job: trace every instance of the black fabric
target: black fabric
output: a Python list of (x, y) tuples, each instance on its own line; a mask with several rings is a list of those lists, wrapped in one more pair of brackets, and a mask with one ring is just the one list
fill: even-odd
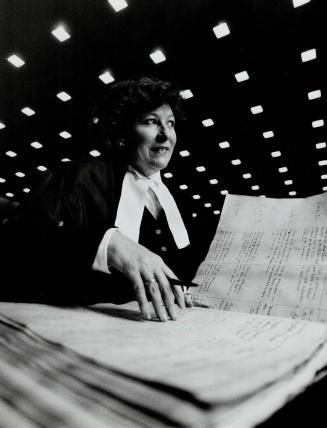
[[(115, 272), (111, 276), (91, 269), (99, 244), (106, 230), (113, 226), (119, 201), (126, 164), (113, 153), (108, 157), (64, 164), (58, 170), (45, 173), (43, 182), (30, 196), (25, 204), (20, 205), (13, 216), (1, 228), (0, 261), (2, 274), (6, 279), (1, 281), (0, 292), (0, 300), (29, 301), (43, 301), (64, 304), (85, 304), (96, 301), (108, 301), (116, 303), (123, 303), (134, 299), (134, 293), (121, 273)], [(189, 270), (182, 269), (183, 263), (173, 257), (167, 262), (181, 267), (181, 274), (191, 277), (206, 251), (199, 251), (198, 245), (192, 254), (191, 247), (186, 250)], [(176, 201), (189, 232), (185, 215), (182, 211), (183, 205)], [(208, 243), (200, 244), (205, 249)], [(146, 246), (151, 244), (149, 239)]]

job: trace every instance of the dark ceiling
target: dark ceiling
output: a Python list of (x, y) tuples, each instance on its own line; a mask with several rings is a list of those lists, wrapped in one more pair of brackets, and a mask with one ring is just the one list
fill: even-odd
[[(327, 165), (318, 165), (319, 161), (327, 160), (326, 142), (326, 86), (327, 64), (325, 0), (312, 0), (298, 6), (289, 0), (127, 0), (128, 7), (116, 13), (107, 0), (0, 0), (0, 181), (0, 196), (21, 202), (43, 173), (36, 168), (40, 165), (51, 168), (66, 158), (72, 160), (87, 156), (92, 149), (102, 150), (91, 122), (91, 107), (108, 87), (98, 77), (108, 70), (116, 80), (141, 74), (155, 76), (176, 82), (182, 90), (190, 89), (194, 96), (184, 101), (188, 120), (181, 126), (175, 157), (167, 171), (173, 175), (170, 179), (174, 188), (189, 195), (190, 213), (210, 216), (219, 215), (226, 192), (271, 197), (305, 197), (327, 190)], [(51, 33), (58, 25), (63, 25), (71, 37), (60, 43)], [(222, 23), (227, 24), (231, 33), (219, 39), (212, 29)], [(155, 64), (148, 55), (159, 48), (166, 56), (166, 61)], [(15, 53), (26, 63), (17, 69), (6, 59)], [(250, 79), (239, 82), (234, 75), (246, 70)], [(56, 95), (64, 90), (72, 98), (64, 103)], [(312, 60), (302, 61), (301, 54), (307, 51), (314, 54)], [(29, 117), (20, 111), (28, 106), (36, 113)], [(201, 121), (210, 118), (215, 123), (206, 128)], [(263, 111), (254, 115), (250, 109), (260, 105)], [(58, 134), (64, 130), (72, 136), (66, 140)], [(43, 147), (37, 150), (30, 145), (37, 140)], [(273, 131), (273, 137), (265, 139), (263, 133)], [(183, 157), (178, 152), (188, 150), (191, 155)], [(229, 142), (229, 147), (221, 148), (218, 143)], [(7, 155), (8, 150), (17, 153), (13, 158)], [(280, 151), (282, 156), (273, 157), (271, 153)], [(204, 166), (206, 171), (196, 171), (197, 166)], [(215, 185), (209, 182), (213, 179), (219, 180)], [(179, 185), (187, 185), (188, 189), (180, 189)], [(21, 171), (24, 177), (16, 176)]]

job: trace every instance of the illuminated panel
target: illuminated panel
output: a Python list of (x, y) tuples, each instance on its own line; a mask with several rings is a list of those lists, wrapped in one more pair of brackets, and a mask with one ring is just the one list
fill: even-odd
[(28, 193), (30, 192), (30, 189), (29, 188), (25, 188), (24, 187), (23, 192)]
[(180, 94), (183, 99), (188, 99), (193, 97), (193, 94), (191, 90), (189, 89), (184, 90), (180, 91)]
[(210, 203), (206, 203), (205, 202), (204, 207), (209, 208), (213, 205)]
[(281, 167), (277, 170), (281, 173), (284, 173), (288, 171), (288, 168), (286, 167)]
[(273, 151), (275, 152), (271, 152), (271, 156), (275, 158), (276, 157), (280, 157), (281, 156), (281, 152), (279, 151)]
[(308, 99), (311, 100), (316, 99), (321, 97), (321, 92), (320, 90), (316, 90), (314, 91), (308, 92)]
[(70, 35), (65, 29), (63, 25), (61, 25), (56, 28), (56, 29), (51, 32), (53, 36), (57, 38), (60, 42), (63, 42), (67, 40), (71, 37)]
[(260, 187), (258, 185), (254, 185), (250, 187), (252, 188), (250, 189), (255, 190), (259, 190)]
[(202, 123), (204, 127), (209, 127), (214, 125), (214, 121), (210, 118), (204, 120), (202, 120)]
[(322, 160), (318, 162), (319, 167), (320, 166), (324, 166), (327, 165), (327, 160)]
[(312, 122), (312, 127), (315, 128), (321, 127), (324, 126), (324, 120), (322, 119), (317, 120)]
[(153, 52), (149, 55), (153, 62), (156, 64), (163, 62), (167, 59), (166, 58), (162, 51), (158, 49), (159, 50), (157, 50)]
[(229, 193), (228, 190), (222, 190), (220, 193), (223, 195), (225, 195)]
[(245, 81), (249, 79), (249, 75), (248, 75), (247, 71), (243, 71), (238, 73), (237, 73), (234, 75), (237, 81), (237, 82), (241, 82)]
[(305, 51), (301, 53), (301, 58), (302, 62), (305, 62), (313, 60), (317, 57), (316, 50), (317, 49), (312, 49)]
[(197, 169), (196, 170), (199, 172), (203, 172), (207, 169), (203, 166), (199, 166), (195, 168)]
[(14, 54), (7, 58), (8, 61), (17, 68), (19, 68), (25, 64), (25, 62), (18, 56)]
[(91, 150), (89, 153), (91, 156), (96, 157), (100, 156), (101, 154), (98, 150), (94, 149), (95, 150)]
[(324, 142), (320, 142), (322, 143), (318, 143), (315, 145), (316, 149), (321, 149), (326, 147), (326, 143)]
[(0, 183), (4, 183), (7, 181), (5, 179), (0, 177)]
[(198, 200), (202, 197), (201, 196), (197, 194), (196, 194), (192, 196), (194, 198), (192, 199)]
[(26, 108), (21, 109), (21, 112), (27, 116), (31, 116), (35, 114), (35, 111), (32, 109), (28, 107), (24, 107)]
[(219, 215), (220, 214), (220, 210), (215, 210), (213, 212), (215, 215)]
[(215, 35), (218, 39), (226, 36), (230, 34), (230, 30), (226, 22), (223, 22), (217, 25), (218, 26), (213, 27), (213, 31)]
[(58, 134), (64, 139), (68, 139), (72, 137), (72, 136), (69, 132), (65, 131), (63, 131)]
[(293, 4), (294, 8), (298, 7), (310, 2), (312, 0), (293, 0)]
[(230, 146), (229, 142), (225, 141), (224, 142), (220, 142), (219, 144), (220, 148), (225, 149), (225, 148), (229, 148)]
[(45, 166), (41, 165), (37, 167), (38, 170), (43, 172), (44, 171), (48, 170), (47, 169)]
[(231, 161), (232, 164), (236, 166), (236, 165), (240, 165), (241, 164), (241, 160), (239, 159), (235, 159)]
[(126, 1), (124, 0), (108, 0), (109, 4), (111, 5), (115, 12), (119, 12), (119, 11), (124, 9), (128, 7), (128, 5)]
[(186, 150), (183, 150), (179, 152), (180, 156), (185, 157), (186, 157), (190, 156), (190, 152)]
[(68, 158), (65, 158), (61, 159), (61, 162), (68, 162), (72, 161)]
[(251, 107), (251, 110), (252, 114), (258, 114), (263, 112), (263, 107), (260, 105), (255, 106)]
[(173, 174), (169, 172), (163, 174), (165, 178), (172, 178), (173, 176)]
[(109, 71), (105, 71), (105, 72), (98, 76), (101, 81), (106, 84), (108, 84), (114, 81), (115, 80), (111, 73)]
[(36, 141), (34, 142), (33, 142), (30, 144), (33, 148), (38, 149), (42, 148), (43, 146), (42, 144)]
[(25, 174), (21, 172), (16, 172), (15, 174), (16, 176), (21, 178), (26, 176), (25, 175)]
[(263, 137), (266, 139), (274, 137), (274, 135), (273, 131), (267, 131), (263, 133)]
[(6, 125), (2, 122), (0, 122), (0, 129), (2, 129), (6, 127)]
[(327, 174), (323, 174), (322, 176), (321, 174), (321, 179), (327, 179)]
[(295, 191), (290, 191), (289, 194), (290, 196), (294, 196), (298, 193)]
[(14, 157), (17, 156), (17, 153), (14, 152), (10, 150), (4, 153), (6, 154), (6, 155), (10, 157)]
[(64, 91), (62, 91), (55, 95), (62, 101), (65, 102), (71, 99), (71, 96), (67, 93)]
[(12, 198), (13, 196), (14, 198), (14, 194), (10, 192), (7, 192), (5, 195), (8, 197)]
[(246, 173), (242, 175), (244, 179), (248, 179), (252, 177), (253, 176), (249, 173)]
[(293, 184), (293, 181), (291, 180), (285, 180), (284, 183), (285, 185), (289, 185)]
[(188, 186), (184, 184), (183, 184), (178, 187), (182, 190), (184, 190), (188, 189)]
[(210, 178), (209, 183), (213, 185), (218, 184), (218, 180), (216, 179), (211, 179)]

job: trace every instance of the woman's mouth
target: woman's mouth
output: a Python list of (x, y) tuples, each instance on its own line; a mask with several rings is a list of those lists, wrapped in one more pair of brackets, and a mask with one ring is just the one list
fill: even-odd
[(155, 147), (151, 149), (153, 151), (157, 153), (165, 153), (169, 151), (169, 148), (167, 147), (163, 147), (159, 146), (161, 147)]

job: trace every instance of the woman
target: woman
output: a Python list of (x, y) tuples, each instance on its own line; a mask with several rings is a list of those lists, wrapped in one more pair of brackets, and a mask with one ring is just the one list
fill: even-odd
[[(112, 85), (98, 112), (97, 125), (110, 140), (111, 149), (106, 157), (64, 164), (58, 170), (49, 172), (41, 185), (5, 226), (6, 244), (4, 258), (11, 274), (11, 281), (17, 285), (10, 290), (2, 291), (3, 298), (22, 300), (85, 304), (108, 301), (121, 303), (136, 299), (144, 319), (151, 319), (148, 299), (152, 301), (155, 312), (160, 320), (176, 319), (175, 301), (180, 308), (185, 308), (184, 295), (180, 286), (174, 286), (171, 279), (184, 274), (183, 265), (190, 266), (190, 250), (188, 234), (178, 208), (168, 189), (161, 181), (160, 171), (168, 166), (176, 144), (175, 122), (179, 119), (181, 100), (179, 93), (170, 83), (150, 78), (141, 78), (134, 80), (126, 80)], [(193, 261), (192, 275), (196, 266), (201, 260)], [(26, 283), (26, 277), (33, 280)], [(17, 258), (17, 254), (22, 254), (22, 258)]]

